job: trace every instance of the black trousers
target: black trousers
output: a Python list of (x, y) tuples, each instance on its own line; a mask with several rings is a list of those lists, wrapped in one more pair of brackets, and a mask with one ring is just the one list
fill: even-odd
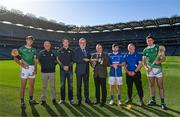
[(140, 99), (142, 100), (143, 98), (143, 91), (141, 77), (141, 72), (140, 71), (136, 73), (135, 76), (131, 77), (133, 76), (129, 76), (126, 72), (126, 82), (127, 86), (128, 98), (131, 99), (132, 97), (132, 93), (133, 83), (134, 81), (138, 94)]
[(82, 79), (84, 83), (84, 95), (87, 101), (88, 99), (89, 101), (89, 76), (86, 74), (76, 74), (77, 80), (77, 97), (78, 101), (81, 101), (82, 99), (82, 94), (81, 96), (82, 88)]
[(106, 83), (106, 78), (95, 77), (94, 79), (95, 85), (95, 96), (97, 100), (97, 102), (100, 102), (100, 86), (101, 88), (102, 98), (101, 102), (102, 100), (102, 103), (106, 103), (107, 94)]

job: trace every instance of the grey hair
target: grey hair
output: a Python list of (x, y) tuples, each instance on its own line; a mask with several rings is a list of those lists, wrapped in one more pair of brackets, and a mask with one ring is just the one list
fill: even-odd
[(82, 37), (82, 38), (79, 39), (79, 43), (81, 41), (86, 41), (86, 39)]

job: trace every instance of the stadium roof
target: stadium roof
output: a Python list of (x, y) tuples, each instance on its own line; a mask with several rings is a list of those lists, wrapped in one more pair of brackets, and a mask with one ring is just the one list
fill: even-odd
[(52, 32), (65, 33), (91, 33), (108, 32), (126, 30), (138, 29), (145, 28), (156, 27), (169, 26), (176, 25), (180, 25), (180, 16), (173, 16), (169, 18), (167, 17), (164, 18), (150, 19), (139, 21), (133, 21), (125, 23), (107, 24), (103, 25), (89, 26), (79, 26), (81, 27), (74, 25), (65, 25), (65, 24), (61, 22), (57, 23), (57, 21), (53, 20), (47, 20), (46, 18), (42, 17), (37, 18), (35, 15), (29, 13), (27, 14), (23, 14), (21, 11), (13, 9), (11, 10), (7, 10), (6, 8), (0, 7), (0, 22), (5, 23), (13, 24), (19, 26), (23, 26), (40, 30), (44, 30)]
[(11, 22), (13, 24), (21, 24), (28, 27), (41, 28), (46, 30), (48, 29), (57, 30), (61, 30), (66, 31), (71, 30), (71, 27), (68, 26), (61, 22), (58, 22), (54, 20), (49, 20), (43, 17), (37, 17), (34, 15), (30, 13), (26, 14), (22, 14), (24, 13), (20, 11), (15, 9), (9, 10), (8, 10), (5, 8), (1, 6), (0, 9), (0, 21), (4, 21)]
[(157, 27), (165, 26), (180, 25), (180, 16), (174, 16), (170, 18), (165, 18), (151, 19), (139, 21), (133, 21), (125, 23), (108, 24), (104, 25), (91, 26), (81, 27), (76, 27), (72, 29), (76, 32), (88, 32), (88, 33), (96, 31), (101, 32), (107, 32), (116, 31), (125, 30), (138, 29), (142, 28)]

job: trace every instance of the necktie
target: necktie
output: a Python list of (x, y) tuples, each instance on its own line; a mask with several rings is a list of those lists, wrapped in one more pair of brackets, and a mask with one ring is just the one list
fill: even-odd
[(98, 63), (101, 64), (102, 60), (102, 54), (100, 52), (98, 55)]
[(84, 49), (82, 49), (82, 51), (85, 57), (86, 56), (87, 56), (86, 50)]

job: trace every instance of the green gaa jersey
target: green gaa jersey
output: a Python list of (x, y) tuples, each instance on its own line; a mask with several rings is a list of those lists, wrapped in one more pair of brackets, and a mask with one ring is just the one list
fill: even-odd
[(154, 64), (154, 62), (158, 54), (159, 49), (159, 45), (154, 44), (152, 47), (149, 47), (149, 46), (144, 49), (143, 52), (143, 57), (144, 55), (147, 59), (148, 65), (152, 68), (157, 68), (161, 67), (161, 64)]
[(28, 48), (24, 46), (19, 48), (19, 53), (22, 59), (29, 65), (34, 65), (34, 58), (36, 58), (36, 49), (34, 48)]

